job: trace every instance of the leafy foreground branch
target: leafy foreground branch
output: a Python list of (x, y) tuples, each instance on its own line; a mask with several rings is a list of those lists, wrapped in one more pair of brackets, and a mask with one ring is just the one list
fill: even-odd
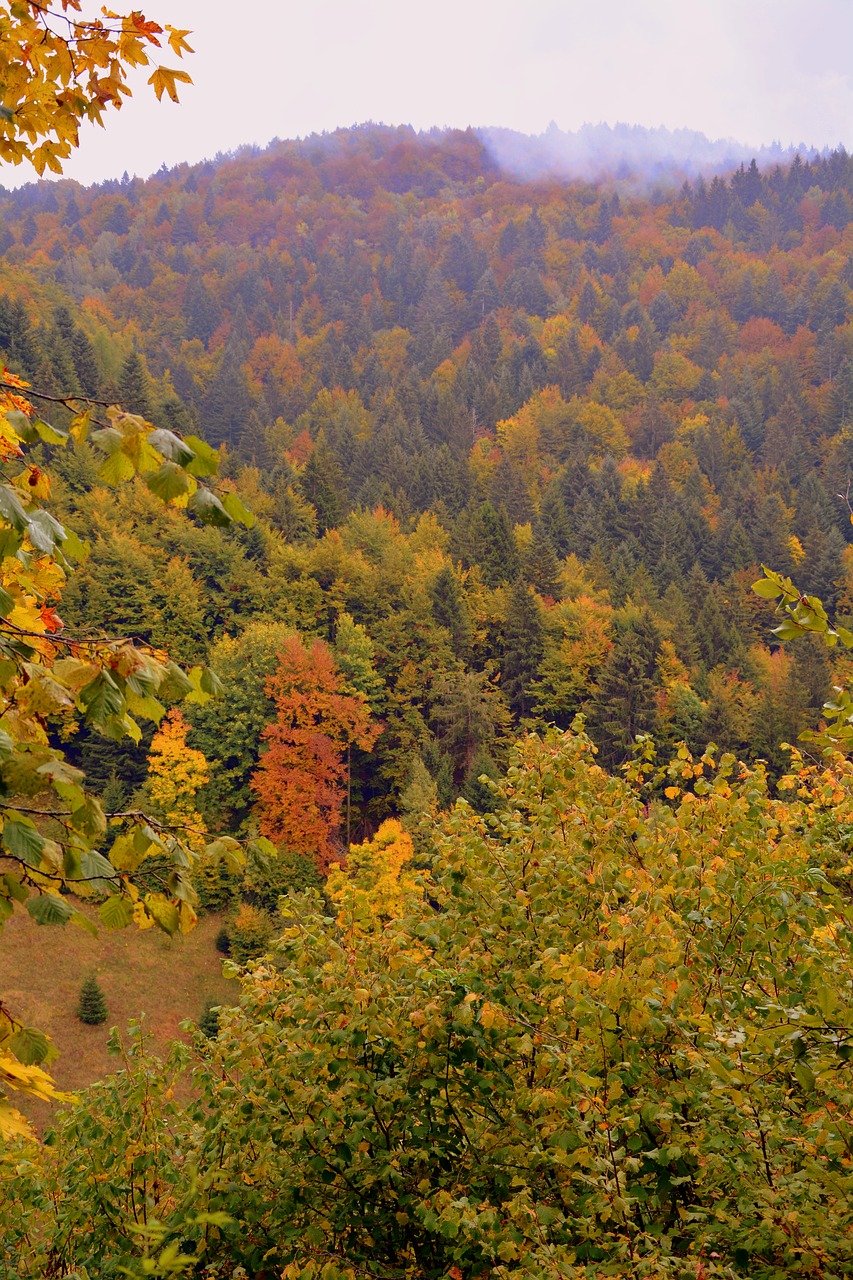
[[(233, 493), (217, 494), (208, 483), (216, 474), (219, 455), (199, 438), (179, 436), (110, 405), (93, 427), (94, 402), (75, 401), (69, 433), (44, 422), (33, 409), (26, 383), (0, 367), (0, 926), (19, 903), (39, 925), (73, 923), (95, 933), (95, 923), (76, 903), (80, 897), (97, 898), (100, 923), (109, 928), (156, 925), (170, 933), (191, 928), (196, 919), (190, 871), (195, 855), (191, 834), (155, 821), (140, 811), (106, 814), (96, 796), (87, 790), (82, 773), (68, 762), (61, 745), (82, 723), (111, 739), (141, 739), (140, 719), (159, 723), (170, 703), (183, 699), (205, 703), (217, 692), (216, 677), (201, 666), (186, 673), (165, 654), (130, 640), (68, 633), (57, 610), (67, 578), (87, 550), (49, 511), (50, 475), (27, 454), (33, 445), (72, 448), (86, 441), (103, 455), (100, 478), (111, 485), (139, 478), (163, 501), (189, 510), (204, 522), (228, 526), (234, 518), (250, 525), (253, 519)], [(43, 1066), (52, 1051), (45, 1035), (21, 1024), (0, 999), (0, 1136), (27, 1132), (26, 1123), (5, 1097), (10, 1089), (46, 1098), (57, 1096)], [(207, 860), (242, 865), (246, 849), (236, 840), (222, 837), (206, 849)], [(166, 866), (157, 891), (139, 887), (133, 877), (150, 857), (160, 859)], [(108, 861), (99, 851), (109, 820), (117, 829)], [(256, 847), (261, 856), (273, 849), (266, 841)]]
[[(218, 1037), (175, 1048), (165, 1068), (150, 1060), (136, 1041), (121, 1073), (97, 1086), (60, 1124), (50, 1146), (10, 1155), (8, 1199), (0, 1227), (9, 1272), (20, 1276), (154, 1274), (190, 1269), (195, 1274), (263, 1277), (630, 1277), (843, 1276), (853, 1271), (853, 970), (848, 846), (853, 814), (853, 767), (844, 761), (809, 766), (797, 753), (775, 799), (763, 774), (709, 751), (697, 761), (683, 748), (665, 771), (666, 800), (644, 802), (644, 765), (608, 777), (585, 736), (554, 733), (522, 741), (488, 818), (460, 803), (441, 832), (427, 895), (412, 882), (385, 927), (353, 931), (326, 916), (319, 898), (291, 899), (275, 953), (245, 977), (240, 1009), (221, 1012)], [(188, 1073), (194, 1103), (179, 1108), (173, 1091)]]

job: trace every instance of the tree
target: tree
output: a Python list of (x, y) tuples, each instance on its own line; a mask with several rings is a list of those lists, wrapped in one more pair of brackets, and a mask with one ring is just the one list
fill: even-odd
[(106, 1021), (108, 1014), (105, 996), (100, 985), (94, 976), (90, 975), (83, 982), (76, 1012), (79, 1020), (87, 1025), (100, 1025)]
[(608, 764), (620, 762), (639, 733), (654, 733), (657, 726), (657, 711), (655, 695), (661, 684), (658, 662), (661, 637), (650, 611), (646, 609), (615, 620), (612, 646), (604, 664), (591, 718), (593, 731)]
[(345, 863), (332, 868), (326, 882), (326, 893), (338, 909), (338, 923), (348, 937), (381, 929), (386, 922), (402, 915), (410, 899), (419, 895), (421, 880), (408, 866), (415, 854), (412, 839), (397, 819), (387, 819), (381, 824), (374, 837), (360, 845), (351, 846)]
[(263, 730), (274, 716), (275, 705), (267, 690), (269, 680), (276, 670), (279, 654), (292, 634), (292, 628), (284, 623), (265, 621), (251, 622), (238, 638), (225, 637), (212, 648), (209, 662), (222, 689), (221, 702), (229, 708), (227, 716), (222, 715), (218, 701), (203, 706), (195, 704), (188, 709), (194, 740), (208, 762), (210, 774), (209, 781), (199, 794), (199, 805), (209, 826), (236, 831), (247, 822), (254, 796), (251, 786), (251, 776), (257, 766)]
[[(2, 28), (0, 55), (0, 160), (17, 164), (29, 159), (40, 175), (47, 169), (58, 174), (79, 140), (79, 125), (85, 121), (102, 124), (107, 107), (121, 108), (123, 97), (129, 96), (128, 75), (133, 68), (151, 66), (150, 52), (162, 46), (159, 37), (167, 33), (169, 47), (179, 57), (192, 50), (186, 40), (190, 32), (147, 20), (139, 10), (123, 16), (105, 10), (103, 19), (82, 18), (82, 0), (58, 0), (54, 10), (35, 0), (19, 0), (0, 17)], [(178, 100), (177, 83), (192, 83), (187, 72), (157, 65), (148, 81), (160, 100), (164, 92), (174, 101)]]
[(353, 744), (369, 751), (382, 729), (371, 719), (369, 706), (362, 696), (342, 692), (342, 680), (327, 645), (316, 639), (308, 649), (295, 634), (286, 641), (280, 653), (278, 668), (265, 687), (276, 708), (276, 719), (262, 731), (267, 745), (251, 784), (257, 796), (262, 834), (295, 851), (311, 854), (322, 867), (336, 860), (338, 832), (345, 795), (346, 766), (343, 752)]
[(179, 708), (173, 708), (164, 718), (152, 739), (148, 760), (149, 779), (147, 790), (155, 809), (172, 830), (180, 830), (187, 845), (199, 854), (205, 845), (206, 828), (204, 820), (195, 807), (196, 796), (209, 780), (209, 770), (204, 753), (188, 746), (187, 739), (189, 725)]
[(529, 714), (534, 701), (531, 691), (531, 687), (538, 673), (544, 650), (544, 631), (541, 606), (533, 591), (520, 577), (511, 588), (508, 601), (501, 666), (501, 685), (513, 715), (519, 718)]

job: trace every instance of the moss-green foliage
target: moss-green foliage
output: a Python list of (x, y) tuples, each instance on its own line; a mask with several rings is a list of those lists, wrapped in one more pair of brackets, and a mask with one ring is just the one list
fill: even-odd
[(270, 913), (248, 903), (242, 903), (229, 927), (230, 955), (235, 962), (242, 965), (258, 958), (266, 952), (272, 940), (275, 930), (274, 920)]
[(95, 976), (91, 975), (84, 980), (81, 989), (76, 1012), (79, 1020), (87, 1025), (100, 1025), (106, 1021), (108, 1013), (105, 995)]
[[(316, 895), (300, 899), (269, 962), (245, 980), (241, 1008), (222, 1012), (218, 1037), (196, 1046), (192, 1107), (179, 1113), (169, 1098), (168, 1075), (140, 1062), (67, 1118), (51, 1148), (11, 1173), (16, 1203), (0, 1221), (12, 1268), (30, 1280), (53, 1248), (66, 1268), (109, 1276), (143, 1251), (129, 1226), (131, 1204), (149, 1187), (150, 1209), (199, 1266), (298, 1277), (407, 1274), (415, 1280), (451, 1275), (665, 1280), (845, 1276), (853, 1271), (853, 1206), (847, 1185), (853, 1140), (853, 974), (850, 901), (823, 873), (829, 811), (848, 823), (853, 806), (853, 769), (844, 763), (813, 770), (799, 759), (779, 800), (770, 797), (763, 772), (681, 752), (663, 772), (666, 800), (647, 802), (643, 766), (613, 777), (597, 766), (588, 739), (556, 734), (525, 740), (513, 758), (496, 813), (482, 817), (460, 805), (440, 834), (428, 897), (412, 899), (403, 916), (348, 948)], [(83, 1201), (78, 1189), (94, 1176), (98, 1199)], [(209, 1212), (229, 1216), (205, 1227), (195, 1216)], [(134, 1133), (134, 1161), (125, 1161), (128, 1130)]]
[(309, 889), (321, 889), (323, 882), (314, 859), (300, 852), (281, 848), (275, 858), (270, 858), (262, 864), (256, 859), (248, 864), (242, 883), (243, 893), (251, 903), (271, 913), (276, 913), (280, 897), (294, 891), (299, 892)]
[(219, 1025), (219, 1007), (208, 1001), (205, 1005), (203, 1010), (198, 1020), (198, 1025), (199, 1029), (206, 1037), (211, 1038), (217, 1034)]

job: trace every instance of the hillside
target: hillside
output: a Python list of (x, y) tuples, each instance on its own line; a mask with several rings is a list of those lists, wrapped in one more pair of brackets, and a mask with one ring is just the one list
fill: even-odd
[[(67, 620), (122, 627), (192, 660), (209, 655), (225, 666), (254, 645), (245, 628), (268, 620), (334, 641), (344, 613), (366, 633), (378, 682), (375, 710), (386, 728), (371, 758), (355, 759), (355, 816), (368, 829), (398, 805), (420, 760), (445, 803), (502, 763), (520, 725), (567, 724), (582, 710), (607, 763), (618, 766), (640, 731), (697, 748), (707, 741), (781, 768), (780, 743), (815, 721), (833, 676), (824, 651), (804, 643), (782, 652), (771, 635), (772, 609), (748, 590), (761, 561), (792, 575), (843, 615), (850, 612), (853, 564), (845, 494), (851, 476), (853, 163), (843, 152), (762, 169), (743, 164), (729, 176), (649, 196), (619, 194), (613, 185), (512, 179), (474, 132), (421, 135), (369, 126), (86, 190), (67, 182), (37, 184), (1, 198), (0, 353), (47, 395), (75, 390), (149, 414), (154, 421), (225, 446), (226, 472), (261, 520), (244, 535), (198, 528), (153, 507), (144, 490), (118, 497), (101, 491), (93, 458), (60, 459), (64, 513), (93, 543), (92, 555), (64, 605)], [(268, 703), (258, 696), (235, 743), (196, 716), (196, 742), (213, 760), (206, 815), (243, 821)], [(144, 745), (133, 758), (83, 743), (79, 751), (104, 787), (113, 776), (131, 790), (144, 777)]]

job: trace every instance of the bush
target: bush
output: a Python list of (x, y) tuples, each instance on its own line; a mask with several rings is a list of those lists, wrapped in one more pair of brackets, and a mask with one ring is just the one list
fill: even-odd
[(272, 913), (277, 911), (279, 897), (293, 891), (302, 891), (306, 889), (322, 889), (323, 879), (313, 858), (303, 853), (281, 848), (278, 852), (278, 856), (262, 866), (255, 862), (249, 863), (243, 881), (243, 889), (247, 898), (252, 904)]
[(223, 926), (217, 933), (214, 941), (216, 949), (222, 955), (227, 956), (231, 956), (231, 939), (229, 931), (227, 927)]
[(263, 955), (268, 948), (273, 936), (274, 928), (272, 917), (266, 912), (245, 902), (240, 908), (229, 930), (230, 939), (231, 957), (240, 964), (245, 964)]
[(198, 905), (201, 910), (214, 912), (230, 908), (238, 896), (239, 880), (226, 866), (223, 860), (213, 860), (203, 852), (197, 859), (192, 871), (192, 882), (198, 898)]
[(198, 1026), (201, 1032), (209, 1039), (215, 1037), (218, 1032), (219, 1026), (219, 1006), (214, 1005), (212, 1001), (208, 1000), (205, 1005), (201, 1015), (198, 1020)]
[(100, 1025), (106, 1021), (108, 1014), (105, 996), (102, 989), (94, 976), (90, 974), (82, 985), (76, 1013), (79, 1020), (87, 1025)]

